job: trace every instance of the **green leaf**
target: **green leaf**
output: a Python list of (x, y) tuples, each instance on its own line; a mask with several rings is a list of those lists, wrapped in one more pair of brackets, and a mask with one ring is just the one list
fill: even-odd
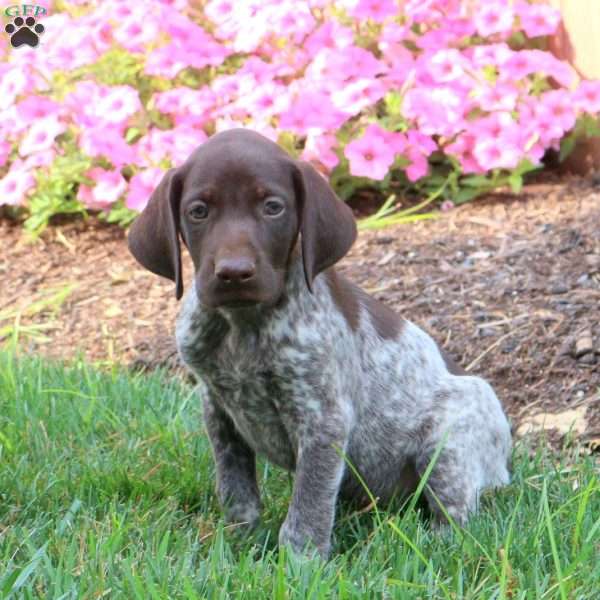
[(563, 138), (560, 143), (559, 161), (562, 162), (571, 154), (575, 147), (577, 139), (577, 136), (573, 133)]
[(399, 93), (395, 91), (391, 91), (386, 94), (384, 99), (385, 105), (386, 110), (389, 115), (401, 115), (402, 102), (402, 98)]
[(484, 189), (480, 188), (470, 187), (466, 187), (460, 189), (458, 193), (452, 198), (455, 204), (460, 204), (465, 203), (486, 192), (487, 188)]
[(285, 149), (290, 154), (295, 157), (298, 155), (298, 150), (296, 147), (296, 137), (290, 132), (285, 131), (280, 133), (277, 139), (277, 143)]
[(474, 187), (478, 188), (483, 187), (489, 187), (490, 181), (488, 177), (484, 175), (476, 175), (472, 176), (463, 177), (460, 181), (460, 185), (470, 187)]
[(135, 127), (132, 127), (127, 130), (125, 137), (126, 142), (128, 143), (132, 143), (136, 138), (141, 137), (141, 130)]
[(131, 224), (138, 214), (139, 213), (125, 206), (123, 200), (118, 200), (110, 209), (109, 213), (102, 213), (99, 215), (101, 219), (109, 223), (115, 223), (123, 227), (126, 227)]
[(523, 184), (523, 177), (515, 172), (509, 176), (508, 181), (512, 192), (516, 194), (520, 192), (522, 188)]

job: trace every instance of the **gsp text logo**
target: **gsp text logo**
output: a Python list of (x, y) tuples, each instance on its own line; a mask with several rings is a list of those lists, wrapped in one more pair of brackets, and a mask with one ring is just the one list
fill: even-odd
[(5, 28), (6, 33), (10, 35), (10, 41), (12, 46), (16, 48), (23, 45), (27, 45), (31, 47), (36, 47), (39, 42), (39, 36), (43, 33), (45, 29), (43, 25), (36, 22), (36, 18), (47, 14), (46, 8), (36, 5), (22, 4), (24, 5), (14, 5), (7, 7), (4, 11), (4, 16), (13, 18), (12, 22), (7, 24)]

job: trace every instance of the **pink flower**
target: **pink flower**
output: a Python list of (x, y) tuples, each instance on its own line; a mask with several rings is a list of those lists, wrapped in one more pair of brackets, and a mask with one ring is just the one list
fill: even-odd
[(512, 28), (514, 20), (514, 13), (511, 7), (498, 2), (490, 2), (477, 6), (473, 19), (478, 33), (482, 36), (486, 37), (498, 33), (508, 33)]
[(155, 19), (150, 16), (135, 15), (119, 22), (113, 33), (114, 37), (123, 47), (132, 52), (142, 52), (145, 46), (156, 38), (159, 32), (160, 25)]
[(378, 47), (384, 56), (388, 56), (395, 53), (399, 49), (404, 48), (403, 42), (411, 38), (411, 32), (409, 28), (405, 26), (401, 26), (394, 22), (389, 22), (384, 25), (378, 38)]
[(450, 48), (438, 51), (429, 58), (428, 65), (428, 70), (436, 81), (445, 82), (449, 82), (464, 76), (464, 68), (466, 65), (466, 61), (462, 55), (458, 50)]
[(520, 19), (521, 28), (529, 38), (540, 36), (551, 35), (555, 32), (561, 20), (560, 10), (548, 5), (542, 4), (531, 4), (527, 2), (516, 2), (516, 8), (517, 14)]
[(535, 71), (535, 67), (530, 62), (528, 51), (520, 51), (518, 52), (514, 52), (510, 58), (504, 63), (501, 71), (504, 77), (512, 81), (518, 81), (523, 79), (531, 73)]
[(384, 74), (387, 70), (386, 66), (367, 50), (356, 46), (348, 46), (342, 49), (333, 49), (324, 48), (316, 54), (314, 58), (307, 68), (305, 74), (306, 79), (319, 84), (329, 89), (336, 87), (337, 82), (363, 78), (374, 78), (379, 74)]
[(510, 112), (495, 112), (488, 116), (469, 123), (469, 132), (473, 137), (473, 155), (479, 165), (485, 170), (500, 168), (510, 169), (515, 168), (523, 157), (525, 152), (526, 130), (520, 124), (515, 121)]
[(397, 16), (401, 11), (394, 0), (359, 0), (356, 6), (352, 9), (351, 14), (358, 19), (371, 19), (377, 22), (381, 22), (390, 17)]
[[(45, 31), (43, 39), (45, 52), (37, 59), (50, 71), (60, 70), (69, 71), (94, 62), (98, 57), (101, 49), (106, 49), (106, 44), (101, 48), (96, 47), (94, 40), (85, 22), (80, 23), (65, 13), (57, 13), (44, 18)], [(70, 31), (70, 35), (66, 36), (64, 31)]]
[(416, 130), (411, 130), (406, 133), (407, 143), (407, 149), (406, 154), (411, 163), (405, 170), (408, 179), (413, 182), (427, 175), (429, 167), (428, 156), (437, 149), (437, 145), (430, 136), (425, 135), (421, 132)]
[(38, 119), (60, 112), (60, 105), (47, 97), (38, 95), (32, 95), (27, 97), (16, 105), (18, 117), (29, 124), (31, 124)]
[(132, 177), (129, 183), (129, 188), (126, 199), (126, 206), (131, 209), (141, 211), (146, 206), (151, 195), (154, 190), (158, 185), (164, 175), (164, 170), (156, 168), (150, 168), (139, 172)]
[(307, 134), (311, 129), (314, 133), (337, 129), (346, 120), (347, 115), (336, 109), (328, 95), (316, 92), (306, 91), (300, 93), (292, 102), (289, 109), (280, 115), (279, 127), (301, 135)]
[(88, 32), (90, 42), (92, 47), (100, 54), (101, 54), (108, 50), (114, 42), (113, 35), (114, 28), (110, 22), (103, 20), (98, 20), (95, 13), (91, 13), (80, 18), (79, 22), (79, 26)]
[(262, 119), (277, 115), (288, 109), (290, 105), (290, 98), (287, 87), (280, 84), (274, 81), (268, 81), (257, 87), (248, 94), (245, 94), (238, 99), (236, 103), (241, 107), (245, 108), (248, 113)]
[(28, 126), (28, 124), (18, 117), (16, 105), (12, 104), (9, 108), (0, 111), (0, 139), (15, 140), (19, 137)]
[(562, 86), (570, 88), (577, 78), (576, 74), (572, 66), (565, 61), (558, 60), (552, 53), (533, 49), (529, 51), (532, 64), (536, 65), (536, 71), (544, 74), (549, 77), (551, 77)]
[(304, 44), (304, 48), (312, 58), (316, 54), (323, 48), (327, 48), (331, 49), (338, 48), (343, 48), (353, 44), (354, 40), (354, 35), (351, 29), (342, 25), (332, 19), (325, 22), (313, 32), (308, 37)]
[(80, 147), (86, 154), (92, 157), (97, 157), (104, 156), (117, 168), (127, 164), (135, 163), (137, 158), (133, 147), (126, 143), (119, 129), (112, 127), (104, 127), (100, 126), (87, 128), (82, 131), (80, 138)]
[(49, 148), (49, 149), (30, 155), (22, 161), (22, 167), (28, 170), (37, 169), (41, 167), (46, 167), (51, 165), (56, 157), (56, 153), (53, 148)]
[(501, 168), (508, 169), (515, 168), (519, 161), (519, 154), (512, 149), (505, 146), (495, 138), (484, 138), (478, 140), (475, 146), (473, 154), (479, 163), (487, 170)]
[(478, 163), (486, 170), (490, 170), (499, 168), (504, 169), (513, 169), (518, 165), (523, 155), (519, 148), (513, 144), (509, 143), (506, 139), (494, 137), (479, 136), (474, 147), (473, 154)]
[(481, 68), (488, 66), (502, 66), (514, 53), (505, 42), (495, 44), (479, 45), (467, 49), (463, 52), (471, 59), (474, 67)]
[(486, 86), (482, 88), (477, 98), (479, 105), (483, 110), (490, 111), (511, 111), (515, 108), (519, 94), (519, 90), (513, 85), (506, 83), (498, 83), (493, 86)]
[(106, 209), (116, 202), (124, 192), (127, 186), (126, 182), (118, 171), (109, 171), (99, 168), (93, 168), (86, 175), (96, 183), (93, 187), (81, 184), (79, 187), (78, 198), (85, 206), (91, 209)]
[(308, 161), (319, 162), (329, 171), (336, 167), (340, 160), (334, 150), (338, 143), (334, 135), (328, 134), (326, 135), (308, 135), (302, 155), (302, 159)]
[(592, 114), (600, 113), (600, 80), (582, 80), (573, 95), (576, 107), (585, 112)]
[(141, 103), (136, 89), (130, 86), (124, 85), (111, 87), (107, 94), (100, 98), (95, 106), (97, 118), (111, 124), (122, 124), (131, 116), (141, 108)]
[(435, 51), (441, 49), (446, 49), (459, 45), (463, 39), (475, 34), (475, 25), (470, 19), (460, 18), (447, 18), (442, 21), (439, 28), (431, 29), (416, 37), (414, 41), (417, 46), (424, 50)]
[(432, 88), (424, 87), (415, 87), (406, 93), (403, 110), (404, 116), (415, 120), (419, 130), (428, 135), (436, 134), (451, 137), (464, 127), (464, 116), (470, 107), (467, 100), (456, 86), (451, 87), (438, 85)]
[[(366, 177), (377, 180), (383, 180), (387, 174), (394, 161), (397, 150), (390, 142), (394, 139), (395, 135), (373, 124), (369, 125), (362, 136), (346, 145), (343, 153), (349, 161), (350, 173), (355, 176)], [(404, 140), (403, 134), (397, 134), (399, 140)]]
[(7, 161), (11, 151), (11, 144), (5, 141), (0, 141), (0, 167), (5, 165)]
[(385, 95), (386, 89), (380, 80), (366, 78), (353, 81), (336, 91), (332, 93), (331, 98), (333, 105), (341, 111), (350, 115), (356, 114), (368, 106), (373, 105)]
[(53, 115), (39, 119), (33, 123), (23, 138), (19, 147), (19, 153), (23, 156), (43, 151), (49, 148), (53, 145), (55, 138), (66, 130), (65, 124), (59, 121), (56, 116)]
[(504, 81), (516, 82), (521, 80), (533, 73), (541, 73), (550, 76), (563, 86), (568, 87), (574, 82), (575, 75), (574, 70), (568, 63), (559, 60), (550, 53), (538, 50), (524, 50), (515, 52), (503, 63), (500, 69), (500, 78)]
[(242, 124), (242, 126), (258, 133), (262, 135), (268, 139), (276, 143), (279, 139), (280, 131), (274, 127), (270, 125), (268, 121), (262, 121), (258, 119), (253, 119), (251, 118)]
[(444, 148), (445, 153), (456, 157), (460, 164), (462, 172), (466, 174), (471, 173), (481, 173), (486, 171), (479, 164), (474, 156), (473, 151), (476, 141), (475, 135), (464, 133), (459, 135), (455, 141)]
[(534, 145), (541, 145), (544, 147), (548, 147), (555, 143), (556, 140), (561, 138), (564, 132), (561, 126), (555, 121), (551, 112), (547, 107), (539, 103), (539, 99), (532, 97), (524, 98), (519, 107), (519, 124), (522, 129), (525, 146)]
[(172, 79), (182, 70), (188, 66), (184, 56), (179, 53), (174, 54), (172, 46), (168, 45), (153, 50), (147, 57), (144, 70), (146, 74)]
[(521, 128), (515, 121), (509, 112), (497, 111), (487, 116), (478, 119), (470, 123), (470, 130), (477, 136), (483, 136), (487, 135), (498, 138), (504, 135), (516, 136)]
[(13, 165), (13, 167), (0, 181), (0, 205), (4, 204), (13, 205), (19, 205), (23, 204), (26, 196), (30, 189), (34, 187), (36, 183), (34, 178), (29, 171), (23, 170), (19, 166)]
[(411, 162), (409, 166), (405, 170), (406, 175), (409, 180), (410, 181), (414, 182), (428, 174), (429, 163), (425, 156), (415, 149), (409, 149), (407, 154), (409, 159)]
[(209, 65), (219, 66), (232, 51), (218, 42), (201, 27), (182, 14), (175, 13), (170, 16), (165, 25), (172, 40), (163, 50), (172, 55), (174, 61), (183, 61), (187, 67), (201, 69)]
[(169, 130), (163, 130), (153, 129), (143, 138), (138, 141), (138, 155), (149, 160), (144, 161), (145, 165), (157, 164), (166, 158), (170, 159), (174, 165), (178, 165), (184, 162), (188, 157), (207, 137), (203, 131), (192, 128), (188, 126), (179, 126)]
[(23, 70), (15, 66), (13, 66), (0, 75), (0, 110), (9, 107), (14, 101), (17, 96), (27, 91), (30, 85), (30, 83), (27, 76)]
[(380, 78), (387, 85), (392, 88), (396, 87), (401, 87), (409, 81), (414, 80), (417, 71), (416, 67), (416, 63), (414, 58), (412, 52), (403, 46), (399, 45), (389, 49), (384, 58), (388, 63), (390, 67), (384, 77)]
[(431, 154), (437, 149), (437, 145), (431, 137), (417, 130), (409, 130), (406, 135), (407, 139), (407, 143), (410, 147), (414, 148), (425, 156), (429, 156)]
[(266, 18), (271, 22), (273, 30), (288, 38), (294, 43), (300, 43), (305, 39), (306, 35), (314, 31), (316, 21), (306, 3), (295, 2), (293, 5), (288, 2), (276, 2), (270, 7), (265, 6), (264, 11), (264, 18)]
[(556, 124), (562, 128), (563, 132), (568, 132), (574, 127), (576, 120), (576, 114), (573, 100), (573, 96), (568, 90), (551, 90), (541, 95), (539, 99), (542, 106), (549, 111)]
[(217, 23), (222, 22), (231, 17), (234, 12), (234, 0), (211, 0), (206, 4), (204, 12), (208, 18)]
[(153, 95), (153, 100), (154, 106), (160, 111), (172, 115), (174, 120), (177, 125), (186, 124), (197, 126), (203, 126), (208, 119), (212, 117), (212, 114), (218, 103), (220, 96), (216, 91), (206, 86), (196, 90), (185, 87), (177, 87), (165, 92)]

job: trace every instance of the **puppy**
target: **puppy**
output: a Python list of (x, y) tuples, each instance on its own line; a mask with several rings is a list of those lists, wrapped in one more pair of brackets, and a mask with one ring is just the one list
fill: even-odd
[(384, 501), (394, 494), (412, 492), (437, 451), (425, 494), (434, 517), (443, 519), (438, 500), (452, 518), (462, 525), (476, 508), (481, 490), (509, 483), (510, 427), (494, 391), (483, 379), (467, 375), (452, 363), (426, 333), (360, 290), (336, 272), (333, 265), (347, 253), (356, 238), (355, 220), (349, 208), (335, 196), (328, 184), (309, 164), (291, 159), (279, 146), (251, 131), (238, 129), (216, 134), (195, 151), (181, 167), (168, 171), (129, 232), (129, 248), (138, 261), (150, 271), (174, 281), (178, 300), (183, 294), (180, 240), (191, 254), (195, 273), (177, 318), (176, 335), (178, 349), (185, 364), (202, 383), (203, 414), (216, 465), (217, 493), (229, 522), (257, 523), (261, 506), (255, 466), (257, 454), (295, 474), (293, 496), (278, 540), (298, 551), (315, 549), (325, 558), (329, 553), (337, 498), (366, 501), (366, 490), (352, 472), (355, 468), (372, 494)]

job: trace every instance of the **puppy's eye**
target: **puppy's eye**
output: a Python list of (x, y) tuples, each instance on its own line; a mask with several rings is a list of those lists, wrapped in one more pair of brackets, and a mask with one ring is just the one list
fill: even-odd
[(263, 211), (266, 216), (278, 216), (284, 211), (285, 207), (283, 201), (274, 198), (270, 198), (265, 201), (263, 205)]
[(198, 221), (206, 219), (208, 216), (209, 211), (208, 206), (204, 203), (200, 202), (195, 204), (188, 209), (188, 214), (192, 221)]

